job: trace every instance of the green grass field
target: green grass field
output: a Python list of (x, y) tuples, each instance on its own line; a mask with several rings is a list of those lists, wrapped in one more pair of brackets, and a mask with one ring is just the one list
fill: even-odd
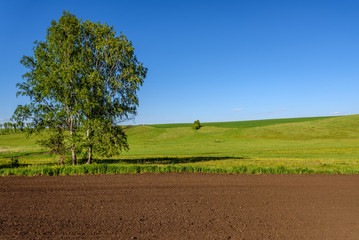
[[(192, 123), (133, 126), (126, 130), (130, 147), (129, 151), (110, 159), (97, 159), (95, 164), (91, 165), (67, 166), (56, 166), (58, 156), (49, 154), (40, 154), (49, 151), (36, 145), (36, 135), (26, 139), (24, 134), (0, 135), (0, 175), (17, 174), (21, 175), (52, 174), (113, 173), (168, 172), (210, 172), (235, 173), (359, 173), (359, 115), (350, 115), (351, 116), (302, 118), (209, 123), (202, 123), (203, 127), (196, 131), (192, 129)], [(18, 155), (21, 167), (14, 169), (9, 168), (10, 158)]]

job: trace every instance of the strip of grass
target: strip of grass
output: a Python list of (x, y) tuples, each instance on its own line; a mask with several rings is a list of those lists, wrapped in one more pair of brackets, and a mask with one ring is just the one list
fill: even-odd
[(320, 169), (298, 168), (286, 168), (285, 166), (269, 167), (252, 166), (242, 165), (229, 168), (208, 167), (193, 165), (195, 166), (175, 165), (137, 165), (129, 164), (125, 165), (107, 164), (94, 164), (92, 165), (62, 166), (32, 166), (16, 168), (6, 168), (0, 169), (0, 176), (9, 176), (13, 175), (18, 176), (33, 176), (46, 175), (50, 176), (67, 175), (99, 174), (127, 174), (150, 173), (169, 173), (173, 172), (206, 173), (239, 174), (359, 174), (359, 169), (348, 168), (338, 169)]

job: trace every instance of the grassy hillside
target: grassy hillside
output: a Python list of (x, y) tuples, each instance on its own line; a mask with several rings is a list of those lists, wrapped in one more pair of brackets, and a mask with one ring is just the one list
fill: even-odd
[[(257, 127), (287, 123), (308, 122), (306, 121), (324, 120), (322, 119), (333, 118), (331, 117), (310, 117), (308, 118), (294, 118), (272, 119), (258, 120), (246, 121), (242, 121), (220, 122), (214, 122), (202, 123), (203, 126), (224, 127), (227, 128), (246, 128)], [(186, 127), (190, 127), (194, 124), (192, 123), (176, 123), (172, 124), (160, 124), (148, 125), (150, 126), (158, 128), (167, 128)]]
[[(263, 169), (288, 169), (283, 172), (301, 172), (292, 169), (305, 169), (316, 172), (351, 173), (359, 172), (359, 115), (349, 115), (351, 116), (305, 118), (281, 119), (249, 121), (214, 123), (204, 123), (202, 128), (196, 131), (191, 128), (192, 124), (168, 124), (137, 126), (127, 129), (130, 150), (119, 156), (109, 159), (99, 159), (98, 163), (114, 164), (120, 166), (131, 164), (135, 166), (153, 167), (166, 169), (169, 165), (175, 169), (179, 168), (190, 169), (206, 169), (210, 171), (235, 172), (239, 169), (253, 169), (249, 172), (271, 172)], [(48, 150), (39, 148), (35, 143), (34, 137), (27, 139), (21, 134), (0, 136), (0, 164), (8, 163), (8, 156), (23, 155), (19, 162), (26, 164), (56, 163), (56, 156), (50, 155), (32, 155), (30, 154)]]
[[(292, 150), (292, 158), (316, 158), (317, 156), (298, 155), (298, 152), (306, 152), (313, 150), (312, 152), (320, 152), (320, 149), (325, 148), (326, 150), (322, 152), (323, 158), (340, 158), (343, 156), (333, 156), (327, 152), (335, 153), (339, 149), (356, 148), (357, 140), (359, 140), (359, 115), (325, 118), (307, 118), (267, 120), (223, 123), (210, 123), (199, 130), (195, 131), (188, 126), (173, 127), (173, 125), (138, 126), (129, 129), (128, 133), (131, 150), (124, 154), (129, 156), (136, 155), (220, 155), (255, 158), (261, 157), (266, 158), (270, 157), (283, 158), (282, 153), (287, 150)], [(355, 158), (356, 154), (351, 156)]]

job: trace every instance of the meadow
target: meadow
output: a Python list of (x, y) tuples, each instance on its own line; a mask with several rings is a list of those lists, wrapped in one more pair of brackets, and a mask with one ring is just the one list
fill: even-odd
[[(148, 125), (132, 126), (126, 129), (130, 150), (112, 158), (97, 158), (94, 164), (72, 166), (68, 164), (63, 166), (57, 166), (58, 156), (48, 153), (48, 149), (42, 148), (36, 144), (37, 136), (26, 137), (21, 133), (0, 135), (0, 175), (61, 175), (82, 174), (162, 172), (192, 172), (215, 173), (295, 173), (354, 174), (359, 173), (359, 115), (347, 116), (280, 119), (230, 122), (203, 123), (199, 130), (192, 130), (192, 123)], [(19, 160), (17, 164), (11, 163), (11, 158)]]

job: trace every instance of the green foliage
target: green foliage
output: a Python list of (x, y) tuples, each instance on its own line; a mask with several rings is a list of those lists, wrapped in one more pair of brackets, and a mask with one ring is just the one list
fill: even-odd
[(199, 120), (196, 120), (193, 124), (192, 128), (195, 130), (197, 130), (201, 128), (201, 125)]
[(20, 131), (23, 131), (23, 128), (24, 124), (22, 122), (20, 123), (5, 122), (4, 124), (0, 124), (0, 134), (12, 134), (16, 133)]
[(51, 153), (55, 153), (59, 155), (59, 164), (64, 164), (65, 156), (67, 147), (65, 143), (64, 129), (60, 127), (55, 127), (57, 128), (51, 128), (47, 131), (45, 136), (40, 140), (37, 141), (41, 146), (49, 148), (51, 151)]
[(72, 165), (76, 163), (76, 154), (84, 149), (88, 152), (88, 164), (92, 158), (92, 153), (103, 155), (104, 151), (99, 149), (109, 147), (113, 150), (105, 154), (117, 153), (128, 147), (125, 134), (116, 128), (117, 123), (137, 113), (138, 99), (136, 94), (146, 76), (147, 70), (134, 54), (134, 48), (131, 42), (121, 33), (118, 37), (112, 26), (79, 19), (74, 15), (66, 11), (58, 21), (52, 21), (50, 26), (47, 30), (46, 40), (35, 42), (34, 56), (24, 56), (20, 61), (29, 71), (23, 75), (24, 82), (16, 84), (19, 90), (17, 95), (26, 96), (30, 99), (30, 103), (18, 106), (12, 118), (17, 123), (27, 122), (27, 134), (42, 132), (47, 128), (54, 132), (40, 142), (62, 156), (65, 142), (71, 150)]
[(20, 166), (19, 161), (17, 157), (11, 157), (10, 162), (10, 167), (13, 168), (18, 168)]

